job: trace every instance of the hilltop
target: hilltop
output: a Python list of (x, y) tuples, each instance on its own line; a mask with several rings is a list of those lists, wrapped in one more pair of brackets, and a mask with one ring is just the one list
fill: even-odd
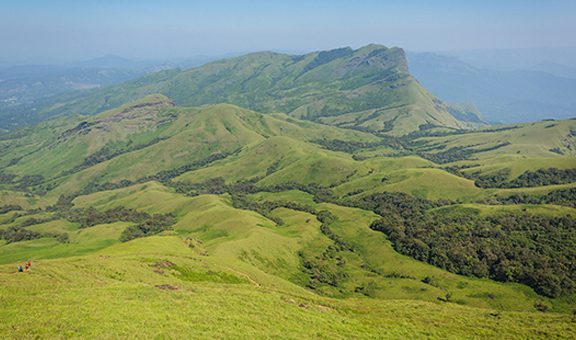
[(205, 65), (187, 70), (170, 70), (153, 73), (137, 79), (103, 89), (57, 97), (52, 104), (41, 107), (36, 114), (45, 117), (66, 114), (95, 114), (152, 93), (160, 93), (169, 97), (179, 106), (198, 106), (208, 104), (228, 103), (265, 113), (282, 112), (294, 117), (338, 126), (379, 131), (394, 135), (400, 135), (421, 129), (439, 126), (457, 129), (468, 127), (469, 123), (458, 120), (449, 112), (447, 106), (433, 96), (410, 75), (403, 50), (379, 45), (369, 45), (358, 49), (344, 48), (301, 55), (291, 55), (268, 52), (261, 52), (212, 62)]

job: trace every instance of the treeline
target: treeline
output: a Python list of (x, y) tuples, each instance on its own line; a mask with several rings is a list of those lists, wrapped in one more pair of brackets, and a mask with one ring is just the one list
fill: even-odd
[(86, 208), (73, 208), (60, 213), (62, 217), (72, 222), (79, 223), (81, 228), (86, 228), (101, 224), (108, 224), (120, 221), (125, 222), (132, 222), (137, 224), (127, 227), (122, 233), (119, 239), (123, 242), (131, 240), (139, 237), (143, 237), (153, 235), (169, 229), (176, 221), (175, 217), (171, 214), (155, 214), (151, 215), (147, 213), (119, 206), (114, 208), (103, 211), (99, 211), (92, 207)]
[(166, 230), (170, 229), (172, 225), (176, 223), (175, 217), (171, 214), (155, 214), (150, 216), (143, 222), (136, 225), (130, 226), (125, 229), (122, 233), (120, 237), (120, 241), (125, 242), (137, 238), (149, 236), (154, 235)]
[(161, 171), (153, 175), (145, 176), (133, 181), (131, 180), (124, 179), (117, 182), (107, 182), (101, 183), (95, 182), (91, 182), (81, 190), (69, 196), (75, 197), (89, 194), (101, 191), (112, 190), (128, 187), (133, 185), (150, 181), (159, 181), (165, 185), (177, 188), (182, 185), (178, 183), (173, 183), (172, 179), (186, 172), (196, 170), (202, 168), (215, 161), (223, 159), (239, 152), (239, 149), (231, 152), (216, 153), (207, 157), (173, 169)]
[(364, 149), (368, 149), (378, 147), (388, 147), (396, 149), (402, 149), (404, 146), (401, 140), (396, 137), (380, 136), (381, 141), (375, 142), (358, 142), (354, 141), (334, 140), (321, 139), (310, 141), (313, 143), (320, 145), (326, 149), (336, 151), (351, 153)]
[(101, 224), (108, 224), (120, 221), (127, 222), (141, 223), (150, 218), (149, 214), (120, 206), (103, 211), (99, 211), (92, 207), (86, 208), (74, 208), (60, 214), (62, 217), (71, 222), (78, 223), (81, 228), (86, 228)]
[(12, 211), (16, 211), (23, 210), (21, 206), (17, 205), (10, 204), (8, 205), (4, 205), (0, 206), (0, 214), (4, 214)]
[(136, 151), (153, 145), (167, 139), (166, 137), (157, 137), (145, 143), (135, 145), (131, 145), (131, 140), (127, 145), (123, 146), (114, 147), (111, 145), (107, 145), (98, 150), (84, 159), (82, 163), (70, 169), (63, 172), (60, 176), (66, 176), (87, 168), (102, 162), (109, 160), (125, 153)]
[(499, 172), (492, 175), (485, 175), (480, 177), (475, 181), (475, 185), (481, 188), (517, 188), (541, 186), (562, 184), (576, 182), (576, 168), (572, 169), (565, 169), (550, 168), (546, 169), (541, 169), (534, 171), (527, 171), (515, 179), (508, 182), (508, 172), (504, 171)]
[(303, 184), (291, 181), (273, 185), (255, 185), (262, 177), (256, 177), (249, 180), (228, 184), (225, 181), (222, 177), (217, 177), (198, 183), (181, 182), (173, 183), (168, 183), (168, 185), (174, 187), (177, 192), (190, 196), (194, 196), (202, 194), (220, 194), (227, 193), (241, 195), (253, 194), (259, 192), (279, 192), (291, 190), (299, 190), (311, 194), (315, 202), (337, 202), (338, 200), (330, 188), (315, 183), (309, 184)]
[[(329, 150), (353, 153), (361, 150), (379, 147), (389, 147), (396, 151), (394, 156), (399, 156), (416, 155), (438, 164), (443, 164), (470, 159), (475, 154), (495, 150), (511, 144), (508, 141), (484, 148), (473, 148), (470, 146), (463, 146), (453, 147), (447, 150), (434, 152), (429, 152), (432, 150), (441, 150), (445, 148), (445, 145), (434, 146), (425, 148), (425, 141), (415, 139), (426, 136), (437, 136), (459, 134), (456, 131), (450, 132), (427, 133), (423, 130), (421, 133), (408, 135), (401, 137), (393, 137), (379, 134), (380, 142), (361, 142), (337, 140), (328, 140), (322, 139), (313, 141), (313, 143), (320, 145)], [(355, 155), (357, 160), (361, 160), (361, 156)]]
[(421, 152), (417, 151), (416, 154), (421, 157), (429, 160), (435, 163), (440, 164), (450, 163), (453, 162), (470, 159), (471, 156), (478, 153), (486, 152), (494, 150), (510, 145), (511, 143), (507, 142), (503, 142), (489, 147), (474, 149), (468, 146), (453, 147), (445, 151), (437, 152), (438, 153)]
[[(503, 197), (498, 197), (494, 199), (498, 204), (550, 204), (561, 205), (576, 208), (576, 188), (569, 188), (567, 189), (562, 189), (554, 190), (546, 194), (540, 195), (524, 193), (518, 193)], [(492, 203), (491, 201), (486, 203)]]
[(576, 291), (576, 220), (570, 217), (552, 217), (510, 213), (483, 217), (469, 213), (463, 214), (429, 213), (429, 209), (443, 205), (443, 202), (433, 202), (408, 196), (404, 194), (387, 193), (368, 196), (357, 202), (358, 206), (369, 208), (383, 217), (371, 225), (372, 229), (381, 231), (386, 234), (397, 251), (455, 273), (472, 276), (485, 277), (504, 282), (516, 282), (526, 284), (542, 295), (555, 297)]
[(0, 239), (6, 240), (6, 243), (11, 243), (31, 240), (48, 237), (52, 237), (56, 239), (59, 243), (69, 243), (69, 237), (67, 233), (52, 233), (48, 232), (44, 233), (28, 230), (21, 226), (13, 226), (5, 230), (0, 230)]

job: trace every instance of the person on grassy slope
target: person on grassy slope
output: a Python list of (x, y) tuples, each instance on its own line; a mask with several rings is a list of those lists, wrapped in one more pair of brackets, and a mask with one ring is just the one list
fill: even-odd
[(23, 272), (23, 266), (21, 265), (18, 266), (18, 271), (21, 272)]

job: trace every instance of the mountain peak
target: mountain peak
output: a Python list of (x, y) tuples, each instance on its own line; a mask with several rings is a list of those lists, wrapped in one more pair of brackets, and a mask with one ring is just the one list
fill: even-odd
[[(377, 44), (371, 44), (355, 50), (349, 47), (315, 52), (299, 56), (270, 52), (260, 52), (214, 62), (192, 69), (148, 76), (114, 87), (95, 92), (94, 97), (108, 98), (105, 106), (99, 110), (135, 99), (151, 89), (172, 98), (178, 106), (200, 106), (208, 104), (229, 103), (260, 112), (282, 112), (297, 118), (312, 120), (340, 126), (353, 127), (400, 135), (419, 130), (421, 126), (438, 125), (453, 128), (463, 128), (462, 124), (450, 114), (442, 104), (422, 87), (409, 73), (404, 51), (397, 47), (390, 48)], [(94, 109), (99, 103), (90, 103), (90, 97), (71, 102), (72, 107), (80, 105)]]

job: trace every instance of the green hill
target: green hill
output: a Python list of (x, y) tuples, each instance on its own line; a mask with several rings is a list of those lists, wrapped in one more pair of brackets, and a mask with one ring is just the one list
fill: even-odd
[[(344, 121), (321, 124), (326, 119), (346, 118), (347, 114), (310, 121), (296, 111), (264, 114), (227, 103), (192, 107), (177, 106), (178, 100), (159, 94), (150, 95), (94, 115), (59, 117), (25, 129), (2, 135), (0, 142), (0, 295), (0, 334), (6, 337), (105, 337), (110, 336), (177, 337), (183, 334), (200, 337), (270, 336), (309, 337), (575, 337), (572, 312), (576, 306), (575, 248), (576, 187), (574, 153), (574, 120), (534, 123), (472, 131), (430, 128), (420, 129), (417, 121), (397, 119), (391, 134), (347, 128)], [(372, 46), (356, 51), (342, 50), (313, 63), (320, 54), (307, 56), (300, 60), (276, 54), (254, 55), (249, 58), (284, 58), (286, 63), (302, 63), (305, 78), (332, 64), (366, 61), (369, 53), (396, 55), (399, 51)], [(19, 274), (15, 266), (31, 258), (32, 269)], [(154, 87), (167, 86), (171, 79), (154, 83)], [(354, 76), (340, 75), (347, 81)]]
[(269, 52), (256, 53), (213, 62), (200, 67), (182, 71), (177, 70), (163, 71), (118, 85), (77, 95), (69, 95), (56, 98), (53, 105), (47, 105), (39, 109), (38, 115), (47, 117), (63, 114), (94, 114), (142, 97), (151, 93), (161, 93), (169, 97), (180, 106), (198, 106), (207, 104), (230, 103), (261, 112), (283, 112), (294, 117), (324, 122), (334, 125), (382, 131), (394, 135), (402, 135), (425, 127), (440, 126), (456, 129), (464, 128), (469, 124), (458, 120), (448, 112), (448, 107), (430, 94), (409, 74), (403, 50), (376, 45), (369, 45), (359, 49), (344, 48), (295, 56)]

